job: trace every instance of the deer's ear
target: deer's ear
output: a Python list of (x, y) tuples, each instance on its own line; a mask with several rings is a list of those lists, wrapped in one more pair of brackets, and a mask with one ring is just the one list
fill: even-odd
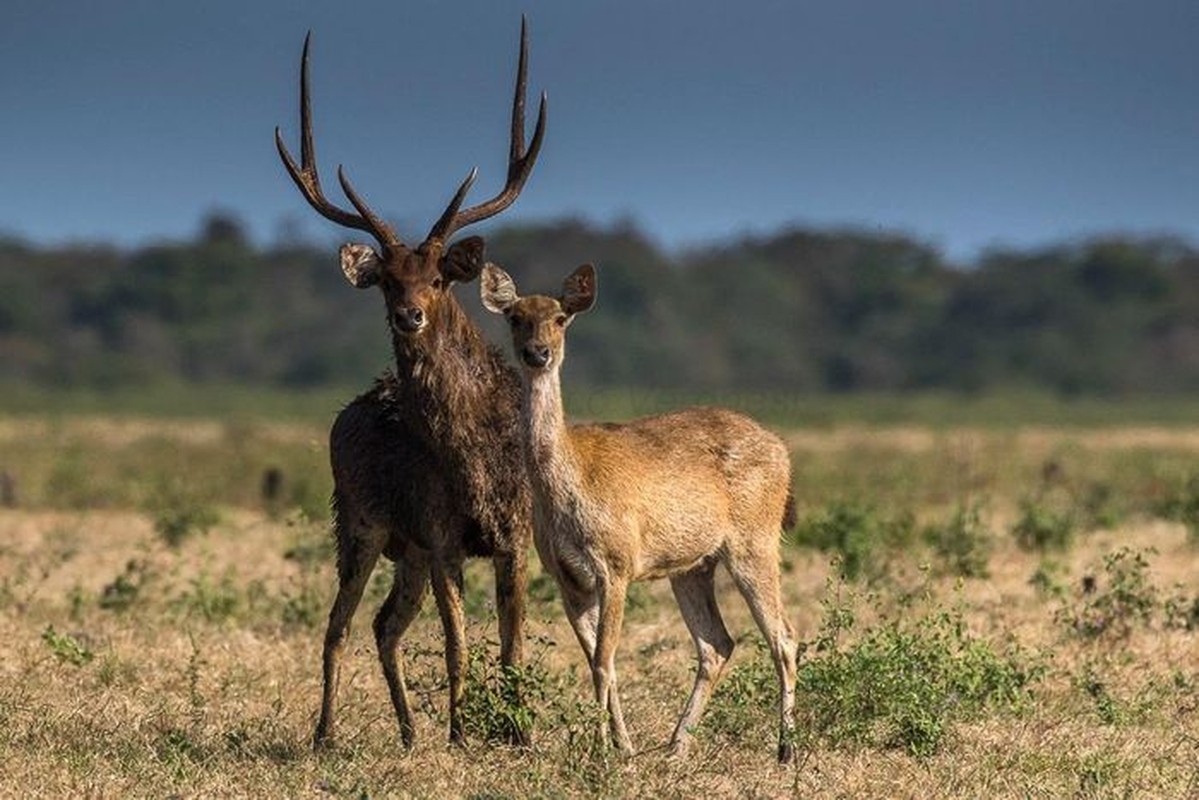
[(472, 236), (454, 243), (442, 257), (439, 266), (442, 277), (449, 281), (462, 282), (468, 282), (479, 276), (484, 264), (484, 253), (485, 247), (483, 238), (478, 236)]
[(572, 315), (589, 310), (594, 304), (597, 292), (596, 281), (596, 275), (594, 267), (588, 263), (579, 267), (564, 280), (562, 293), (560, 301), (563, 311)]
[(506, 313), (519, 299), (514, 282), (508, 274), (498, 266), (492, 263), (487, 263), (483, 269), (480, 282), (481, 299), (485, 308), (493, 313), (502, 314)]
[(379, 255), (371, 246), (363, 244), (347, 243), (340, 248), (340, 259), (341, 267), (349, 283), (356, 288), (366, 288), (379, 283), (382, 260)]

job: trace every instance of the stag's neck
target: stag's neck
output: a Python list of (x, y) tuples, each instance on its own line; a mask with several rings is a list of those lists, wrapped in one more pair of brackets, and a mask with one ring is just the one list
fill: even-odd
[(491, 368), (488, 349), (480, 332), (451, 295), (440, 306), (436, 315), (429, 320), (430, 328), (417, 338), (393, 335), (393, 350), (397, 376), (411, 392), (441, 399), (448, 393), (456, 396), (487, 389), (487, 381), (479, 378)]

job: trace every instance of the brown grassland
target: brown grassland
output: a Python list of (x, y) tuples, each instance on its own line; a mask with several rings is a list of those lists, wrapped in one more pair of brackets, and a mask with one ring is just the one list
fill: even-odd
[[(791, 447), (801, 523), (783, 544), (784, 584), (794, 626), (803, 641), (797, 764), (775, 763), (773, 674), (744, 604), (725, 580), (720, 605), (739, 646), (688, 759), (672, 762), (663, 748), (692, 681), (693, 649), (665, 581), (633, 591), (617, 662), (624, 705), (637, 753), (627, 760), (595, 749), (589, 678), (551, 584), (533, 563), (526, 669), (518, 676), (498, 676), (490, 568), (473, 563), (467, 577), (472, 699), (466, 749), (446, 744), (444, 673), (437, 616), (430, 600), (405, 640), (403, 655), (420, 712), (416, 748), (401, 748), (368, 623), (387, 588), (387, 574), (376, 576), (357, 618), (344, 670), (337, 748), (315, 756), (309, 746), (319, 700), (321, 638), (335, 583), (324, 502), (329, 488), (323, 424), (21, 417), (0, 418), (0, 468), (16, 478), (15, 506), (0, 511), (0, 796), (507, 797), (1199, 797), (1199, 430), (1118, 427), (961, 429), (851, 427), (781, 431)], [(488, 741), (516, 681), (536, 714), (533, 746), (521, 750)], [(282, 495), (271, 502), (261, 498), (261, 475), (269, 466), (282, 469)]]

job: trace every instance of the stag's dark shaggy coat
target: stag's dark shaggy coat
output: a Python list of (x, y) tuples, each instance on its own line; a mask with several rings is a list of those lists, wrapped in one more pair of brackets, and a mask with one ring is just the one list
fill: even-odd
[[(339, 586), (330, 614), (323, 652), (324, 679), (321, 712), (313, 741), (318, 748), (331, 742), (340, 665), (354, 613), (380, 555), (395, 561), (394, 583), (373, 624), (379, 656), (405, 745), (414, 741), (412, 714), (397, 648), (431, 584), (443, 626), (450, 695), (450, 741), (463, 741), (462, 699), (465, 658), (462, 570), (466, 557), (485, 556), (494, 560), (502, 662), (509, 666), (521, 663), (527, 550), (531, 535), (531, 499), (519, 433), (519, 379), (466, 316), (451, 290), (454, 283), (475, 280), (484, 264), (482, 238), (472, 236), (450, 244), (454, 231), (502, 212), (517, 198), (535, 163), (545, 131), (545, 98), (543, 94), (533, 137), (525, 150), (524, 111), (527, 68), (527, 38), (523, 22), (513, 108), (508, 173), (504, 188), (490, 200), (464, 209), (460, 208), (475, 177), (473, 169), (423, 241), (414, 248), (404, 244), (389, 225), (372, 212), (339, 168), (338, 179), (355, 212), (327, 201), (319, 179), (312, 132), (308, 74), (309, 39), (305, 41), (301, 70), (301, 160), (298, 165), (276, 129), (276, 144), (287, 171), (309, 204), (322, 216), (341, 225), (371, 233), (379, 247), (351, 243), (341, 247), (341, 267), (348, 281), (357, 288), (379, 286), (385, 299), (396, 367), (341, 412), (333, 427), (330, 440)], [(512, 730), (514, 741), (524, 741), (526, 731)]]

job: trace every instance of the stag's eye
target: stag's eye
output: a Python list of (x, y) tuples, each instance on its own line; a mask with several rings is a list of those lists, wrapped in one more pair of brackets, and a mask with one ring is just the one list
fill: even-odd
[(554, 323), (559, 327), (564, 327), (568, 320), (568, 316), (564, 314), (560, 314), (554, 318)]

